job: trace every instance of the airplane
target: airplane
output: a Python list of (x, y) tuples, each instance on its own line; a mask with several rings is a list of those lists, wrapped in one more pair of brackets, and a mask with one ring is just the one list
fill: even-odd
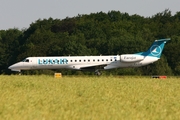
[(90, 70), (94, 69), (96, 75), (101, 75), (99, 69), (95, 70), (95, 68), (101, 66), (102, 70), (106, 70), (118, 68), (135, 67), (139, 67), (147, 65), (155, 62), (159, 60), (163, 50), (165, 43), (171, 39), (169, 38), (165, 39), (163, 39), (155, 40), (148, 50), (147, 51), (133, 54), (112, 55), (105, 56), (99, 55), (101, 56), (62, 56), (42, 57), (28, 57), (23, 60), (23, 61), (13, 64), (7, 68), (12, 70), (10, 71), (16, 71), (21, 72), (21, 70), (26, 70), (45, 69), (63, 69), (82, 70)]

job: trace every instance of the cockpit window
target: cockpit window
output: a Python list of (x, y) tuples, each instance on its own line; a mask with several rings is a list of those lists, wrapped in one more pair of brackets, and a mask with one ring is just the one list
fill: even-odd
[(23, 62), (29, 62), (29, 59), (24, 59)]

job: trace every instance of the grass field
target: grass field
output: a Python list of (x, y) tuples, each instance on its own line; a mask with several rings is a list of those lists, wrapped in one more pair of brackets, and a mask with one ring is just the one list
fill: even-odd
[(90, 77), (86, 76), (78, 77), (63, 77), (59, 79), (52, 76), (43, 76), (45, 75), (37, 76), (5, 76), (1, 75), (0, 78), (0, 119), (5, 120), (74, 120), (141, 120), (180, 120), (180, 79), (176, 78), (158, 79), (153, 79), (149, 77), (123, 77), (113, 76), (103, 77), (105, 76), (97, 77)]

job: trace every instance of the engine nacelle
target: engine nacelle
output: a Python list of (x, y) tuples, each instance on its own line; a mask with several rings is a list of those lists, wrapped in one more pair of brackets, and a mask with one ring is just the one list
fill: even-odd
[(122, 54), (124, 55), (120, 55), (120, 61), (123, 62), (136, 62), (140, 61), (144, 59), (144, 56), (140, 55), (132, 54)]

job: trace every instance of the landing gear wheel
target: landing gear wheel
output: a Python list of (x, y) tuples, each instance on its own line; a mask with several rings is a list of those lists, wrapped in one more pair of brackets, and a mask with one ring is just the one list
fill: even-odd
[(96, 70), (95, 72), (95, 76), (96, 75), (100, 76), (101, 74), (102, 73), (98, 70)]

